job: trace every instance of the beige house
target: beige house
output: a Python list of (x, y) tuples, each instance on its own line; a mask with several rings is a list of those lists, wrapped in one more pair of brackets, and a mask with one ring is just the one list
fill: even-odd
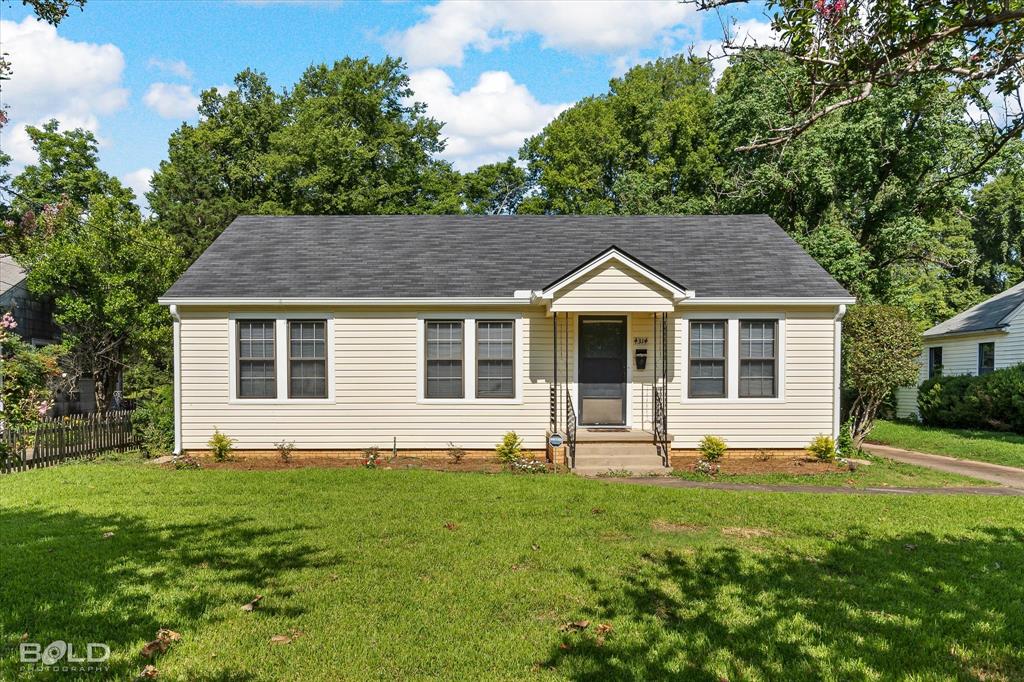
[(735, 449), (800, 449), (819, 433), (837, 434), (841, 318), (854, 299), (767, 216), (345, 216), (289, 217), (248, 216), (237, 218), (162, 298), (174, 316), (176, 451), (204, 450), (215, 427), (230, 436), (241, 450), (272, 450), (276, 441), (294, 441), (297, 450), (356, 452), (370, 445), (437, 452), (454, 443), (465, 449), (491, 451), (506, 431), (516, 431), (530, 450), (556, 452), (581, 472), (605, 469), (662, 470), (674, 449), (694, 449), (705, 434), (720, 435)]
[(917, 395), (920, 384), (937, 374), (950, 375), (978, 375), (1024, 363), (1024, 281), (1007, 290), (931, 328), (924, 333), (924, 349), (920, 358), (920, 372), (918, 385), (898, 389), (896, 396), (896, 411), (899, 418), (913, 418), (918, 416)]

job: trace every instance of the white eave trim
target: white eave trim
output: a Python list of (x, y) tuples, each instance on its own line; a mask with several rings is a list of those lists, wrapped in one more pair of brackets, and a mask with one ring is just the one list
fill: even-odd
[(783, 305), (802, 306), (827, 306), (850, 305), (856, 303), (856, 299), (852, 297), (836, 297), (830, 298), (798, 297), (707, 297), (688, 299), (680, 304), (684, 306), (713, 305), (775, 306)]
[(610, 248), (604, 255), (569, 273), (546, 289), (535, 292), (535, 298), (541, 300), (551, 300), (557, 292), (571, 285), (583, 277), (611, 261), (615, 261), (635, 271), (670, 292), (676, 301), (691, 299), (696, 293), (682, 288), (615, 248)]
[(234, 307), (253, 306), (440, 306), (448, 305), (457, 306), (521, 306), (530, 304), (532, 300), (528, 298), (514, 297), (418, 298), (236, 298), (194, 297), (162, 297), (157, 300), (162, 305), (193, 306), (230, 306)]

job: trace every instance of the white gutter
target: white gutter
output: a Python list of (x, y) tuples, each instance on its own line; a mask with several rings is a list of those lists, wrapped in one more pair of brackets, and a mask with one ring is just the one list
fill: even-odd
[(530, 299), (521, 297), (412, 298), (226, 298), (204, 297), (162, 297), (157, 299), (161, 305), (182, 306), (368, 306), (436, 306), (444, 305), (472, 306), (519, 306), (532, 304)]
[(824, 298), (804, 297), (798, 298), (786, 297), (703, 297), (682, 301), (678, 304), (683, 307), (702, 305), (733, 305), (756, 306), (776, 306), (780, 305), (803, 306), (840, 306), (851, 305), (857, 301), (854, 297)]
[(181, 344), (180, 333), (181, 319), (176, 305), (171, 304), (169, 310), (173, 323), (173, 367), (174, 387), (173, 398), (174, 420), (174, 448), (173, 453), (176, 458), (182, 453), (181, 404)]
[(833, 428), (833, 437), (838, 444), (841, 426), (840, 422), (841, 408), (841, 377), (842, 321), (847, 309), (846, 305), (842, 304), (838, 306), (834, 321), (834, 375)]

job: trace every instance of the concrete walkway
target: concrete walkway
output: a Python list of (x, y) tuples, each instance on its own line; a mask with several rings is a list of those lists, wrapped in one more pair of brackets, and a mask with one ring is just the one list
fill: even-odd
[(964, 460), (940, 455), (928, 454), (881, 445), (865, 443), (863, 448), (873, 454), (900, 462), (925, 467), (944, 472), (958, 474), (992, 482), (1024, 491), (1024, 469), (969, 460)]
[(957, 487), (935, 488), (907, 487), (857, 487), (729, 483), (692, 481), (673, 477), (632, 477), (628, 478), (608, 478), (594, 479), (610, 482), (673, 488), (704, 489), (782, 493), (835, 493), (842, 494), (889, 495), (897, 494), (910, 495), (930, 494), (949, 495), (1024, 496), (1024, 489), (1005, 487)]

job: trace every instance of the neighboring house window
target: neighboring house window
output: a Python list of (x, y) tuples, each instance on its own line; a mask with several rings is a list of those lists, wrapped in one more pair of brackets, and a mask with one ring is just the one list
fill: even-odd
[(689, 367), (689, 396), (693, 398), (724, 398), (726, 394), (726, 322), (722, 320), (703, 320), (690, 322), (689, 349), (690, 356)]
[(237, 324), (238, 338), (238, 398), (275, 398), (277, 394), (275, 376), (275, 322), (271, 320), (239, 320)]
[(324, 320), (297, 321), (288, 321), (289, 339), (288, 360), (289, 368), (289, 398), (305, 398), (322, 399), (327, 397), (326, 325)]
[(775, 398), (777, 394), (776, 388), (777, 364), (777, 322), (773, 320), (742, 320), (740, 324), (739, 363), (739, 376), (738, 397), (743, 398)]
[(942, 346), (929, 348), (928, 361), (928, 378), (930, 379), (942, 375), (943, 351)]
[(425, 398), (463, 398), (463, 320), (445, 321), (427, 320), (426, 325), (426, 375)]
[(978, 375), (982, 375), (993, 372), (995, 368), (995, 355), (994, 342), (987, 342), (985, 343), (980, 343), (978, 347)]
[(514, 363), (514, 322), (510, 320), (501, 321), (479, 320), (476, 327), (476, 361), (477, 367), (476, 398), (515, 398)]

